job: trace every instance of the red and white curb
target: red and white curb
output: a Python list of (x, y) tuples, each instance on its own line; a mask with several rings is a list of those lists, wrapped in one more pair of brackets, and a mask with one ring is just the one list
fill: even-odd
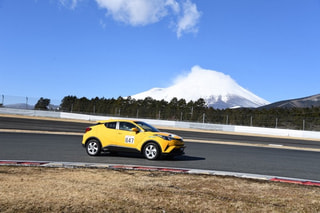
[(61, 162), (39, 161), (35, 161), (13, 160), (0, 160), (0, 166), (31, 166), (40, 167), (63, 168), (91, 168), (114, 169), (136, 170), (145, 171), (157, 171), (178, 173), (193, 174), (200, 174), (220, 176), (226, 176), (242, 178), (251, 179), (271, 181), (304, 185), (309, 186), (320, 186), (320, 181), (303, 179), (292, 178), (284, 177), (277, 177), (273, 176), (244, 173), (209, 170), (179, 168), (162, 167), (144, 166), (132, 165), (114, 164), (92, 163), (68, 162)]

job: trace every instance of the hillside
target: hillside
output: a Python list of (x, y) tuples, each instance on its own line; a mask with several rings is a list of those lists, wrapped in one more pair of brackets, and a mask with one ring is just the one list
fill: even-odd
[(307, 108), (316, 107), (320, 107), (320, 94), (315, 95), (306, 97), (288, 100), (284, 100), (260, 107), (261, 108), (265, 109), (278, 108)]

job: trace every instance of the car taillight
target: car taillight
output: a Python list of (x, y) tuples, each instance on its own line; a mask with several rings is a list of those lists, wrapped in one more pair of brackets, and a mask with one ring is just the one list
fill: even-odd
[(89, 127), (85, 129), (85, 133), (87, 133), (87, 132), (92, 130), (93, 129)]

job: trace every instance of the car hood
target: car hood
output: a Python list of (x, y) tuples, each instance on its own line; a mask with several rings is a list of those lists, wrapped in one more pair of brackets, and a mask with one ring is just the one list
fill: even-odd
[(155, 134), (166, 136), (179, 140), (183, 140), (183, 138), (177, 135), (171, 133), (165, 132), (158, 132)]

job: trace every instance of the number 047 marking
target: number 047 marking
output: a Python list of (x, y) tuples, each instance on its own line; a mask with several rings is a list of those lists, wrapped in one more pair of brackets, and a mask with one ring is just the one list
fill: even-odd
[(125, 136), (125, 143), (134, 144), (134, 138), (135, 140), (134, 136)]

